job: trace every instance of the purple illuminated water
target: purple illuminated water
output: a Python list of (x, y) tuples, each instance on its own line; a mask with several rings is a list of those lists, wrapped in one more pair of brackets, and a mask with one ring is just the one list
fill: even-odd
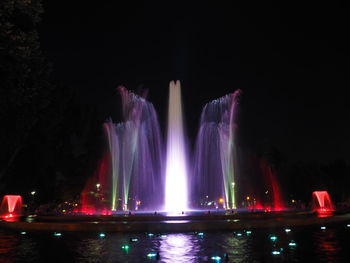
[[(235, 164), (236, 160), (235, 145), (235, 115), (239, 91), (208, 103), (203, 109), (192, 167), (188, 170), (188, 163), (187, 144), (185, 140), (181, 96), (181, 89), (179, 81), (169, 83), (169, 99), (167, 137), (166, 147), (163, 147), (157, 115), (152, 104), (143, 97), (128, 91), (123, 87), (118, 88), (122, 98), (123, 122), (115, 124), (109, 119), (103, 126), (107, 143), (106, 151), (100, 161), (95, 175), (87, 183), (81, 196), (82, 207), (79, 212), (90, 214), (100, 213), (107, 214), (117, 210), (155, 210), (164, 209), (170, 212), (179, 212), (188, 210), (190, 195), (192, 200), (196, 200), (190, 207), (197, 207), (204, 197), (223, 208), (235, 208)], [(165, 159), (163, 149), (166, 149)]]

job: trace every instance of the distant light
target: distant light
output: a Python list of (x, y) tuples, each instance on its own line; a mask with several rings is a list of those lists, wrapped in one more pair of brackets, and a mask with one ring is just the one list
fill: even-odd
[(286, 234), (287, 233), (291, 232), (291, 229), (287, 228), (285, 230)]
[(106, 235), (104, 233), (100, 233), (99, 236), (100, 238), (104, 238)]
[(149, 236), (147, 237), (151, 237), (154, 236), (154, 235), (155, 234), (151, 233), (146, 234)]
[(280, 255), (282, 253), (279, 251), (275, 251), (277, 250), (271, 252), (273, 253), (271, 254), (276, 255)]
[(266, 196), (269, 192), (267, 189), (265, 192)]
[(236, 235), (240, 237), (242, 236), (242, 233), (237, 233)]
[(138, 242), (138, 238), (131, 238), (130, 241), (133, 242)]
[(203, 232), (199, 232), (197, 235), (202, 237), (203, 235), (204, 237), (204, 233)]
[(250, 196), (248, 196), (247, 195), (246, 200), (250, 200)]
[(319, 229), (324, 230), (327, 228), (325, 226), (320, 226), (322, 227)]
[(224, 199), (223, 198), (219, 198), (219, 203), (222, 204), (224, 203)]
[(246, 231), (246, 234), (249, 235), (253, 232), (251, 231)]
[(21, 234), (24, 235), (27, 233), (24, 231), (22, 231)]
[(291, 241), (290, 241), (288, 245), (291, 247), (295, 247), (296, 245), (296, 244), (293, 240)]
[(157, 256), (157, 253), (153, 252), (150, 253), (149, 254), (148, 252), (147, 257), (152, 258)]
[(218, 262), (219, 261), (221, 260), (221, 257), (219, 256), (212, 256), (211, 259)]
[(59, 237), (63, 235), (59, 232), (54, 232), (54, 236)]
[(292, 201), (292, 203), (295, 203), (296, 202), (293, 198)]
[(96, 186), (98, 188), (101, 186), (100, 183), (97, 183)]
[(36, 193), (36, 191), (31, 191), (31, 195), (35, 195)]
[(163, 238), (167, 238), (167, 235), (164, 235), (164, 234), (159, 237)]
[(347, 227), (350, 227), (350, 224), (347, 224)]
[(277, 241), (278, 237), (277, 239), (277, 236), (270, 236), (270, 240), (274, 242)]

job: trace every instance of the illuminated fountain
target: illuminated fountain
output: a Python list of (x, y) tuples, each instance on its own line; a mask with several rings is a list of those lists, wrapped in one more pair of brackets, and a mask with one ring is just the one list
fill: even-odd
[(235, 119), (237, 100), (240, 92), (239, 90), (234, 93), (212, 101), (205, 105), (201, 114), (200, 127), (197, 138), (195, 152), (194, 176), (192, 185), (196, 186), (193, 190), (192, 196), (197, 197), (196, 202), (197, 206), (202, 206), (209, 201), (209, 205), (213, 200), (220, 200), (217, 202), (222, 203), (224, 208), (236, 208), (235, 189), (235, 165), (236, 161), (235, 142), (235, 127), (236, 129)]
[(187, 193), (187, 169), (186, 160), (185, 141), (184, 136), (182, 115), (181, 92), (180, 83), (179, 81), (175, 82), (170, 82), (169, 93), (168, 125), (167, 142), (166, 176), (165, 197), (165, 209), (168, 211), (177, 212), (186, 210), (188, 206)]
[(330, 214), (335, 211), (335, 209), (330, 197), (330, 196), (327, 191), (314, 191), (312, 194), (312, 210), (320, 214)]
[(21, 216), (22, 214), (22, 197), (19, 195), (5, 195), (3, 198), (0, 209), (0, 213), (1, 217), (5, 219)]
[(84, 189), (81, 196), (82, 206), (81, 212), (91, 214), (98, 213), (107, 214), (111, 211), (143, 208), (148, 210), (160, 208), (163, 202), (163, 182), (162, 175), (163, 171), (161, 158), (162, 154), (160, 131), (156, 113), (152, 104), (148, 102), (142, 97), (138, 96), (131, 92), (127, 91), (124, 87), (120, 87), (119, 91), (121, 95), (123, 108), (124, 122), (115, 124), (110, 120), (106, 122), (103, 126), (107, 143), (107, 150), (100, 162), (99, 162), (97, 171), (93, 178), (89, 180)]

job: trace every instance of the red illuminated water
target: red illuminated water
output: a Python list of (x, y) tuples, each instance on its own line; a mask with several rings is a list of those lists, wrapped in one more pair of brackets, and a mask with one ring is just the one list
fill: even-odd
[(312, 210), (316, 212), (323, 217), (328, 215), (329, 214), (331, 215), (335, 210), (334, 206), (330, 197), (330, 196), (327, 191), (314, 191), (312, 194)]
[(22, 197), (19, 195), (5, 195), (3, 198), (0, 209), (0, 217), (1, 217), (7, 221), (12, 221), (17, 217), (21, 216), (22, 212)]

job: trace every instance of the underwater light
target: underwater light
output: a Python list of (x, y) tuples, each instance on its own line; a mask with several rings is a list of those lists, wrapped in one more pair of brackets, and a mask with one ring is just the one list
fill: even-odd
[(160, 256), (159, 252), (155, 253), (157, 252), (151, 252), (147, 254), (147, 257), (150, 258), (154, 258), (159, 259), (160, 257)]
[(274, 242), (277, 241), (278, 237), (277, 239), (277, 236), (270, 236), (270, 240)]
[(291, 247), (295, 247), (296, 245), (296, 244), (293, 240), (291, 241), (290, 241), (288, 245)]
[(221, 257), (219, 256), (212, 256), (211, 259), (218, 262), (219, 261), (221, 260)]

